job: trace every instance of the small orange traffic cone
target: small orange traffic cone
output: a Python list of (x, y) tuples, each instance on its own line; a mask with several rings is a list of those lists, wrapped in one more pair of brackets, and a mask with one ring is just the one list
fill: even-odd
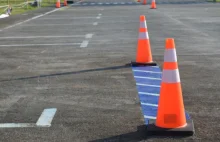
[(137, 49), (136, 62), (133, 62), (132, 65), (135, 66), (143, 65), (148, 66), (146, 65), (151, 66), (156, 66), (156, 62), (155, 64), (152, 60), (152, 57), (150, 43), (148, 32), (145, 16), (143, 15), (141, 15), (140, 18), (140, 22), (139, 35)]
[(146, 5), (147, 4), (147, 0), (143, 0), (143, 5)]
[(156, 0), (152, 0), (151, 7), (151, 9), (156, 9)]
[(159, 99), (157, 115), (156, 122), (154, 126), (155, 127), (148, 127), (148, 130), (152, 132), (156, 132), (164, 134), (172, 134), (189, 135), (193, 135), (194, 133), (194, 128), (192, 120), (191, 121), (187, 121), (186, 119), (183, 101), (182, 92), (179, 73), (177, 59), (174, 40), (175, 39), (169, 38), (167, 39), (166, 40), (166, 45), (164, 57), (164, 62), (163, 66), (162, 79), (160, 91), (160, 95)]
[(64, 6), (65, 6), (69, 5), (67, 4), (67, 0), (64, 0)]
[(137, 2), (140, 2), (140, 0), (137, 0)]
[(57, 0), (56, 4), (56, 8), (60, 8), (60, 0)]

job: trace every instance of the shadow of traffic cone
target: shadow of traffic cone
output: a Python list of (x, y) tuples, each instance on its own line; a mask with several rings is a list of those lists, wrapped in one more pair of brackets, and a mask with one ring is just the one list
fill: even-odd
[(152, 0), (151, 7), (151, 9), (156, 9), (156, 0)]
[(144, 15), (141, 15), (140, 18), (140, 22), (139, 35), (137, 49), (136, 62), (132, 62), (132, 65), (135, 66), (156, 66), (156, 62), (155, 64), (152, 60), (152, 57), (150, 43), (147, 27), (146, 20)]
[(67, 4), (67, 0), (64, 0), (64, 6), (65, 6), (69, 5)]
[(60, 8), (60, 0), (57, 0), (56, 4), (56, 8)]
[(147, 4), (147, 0), (143, 0), (143, 5), (146, 5)]
[(162, 74), (162, 78), (158, 108), (156, 122), (155, 124), (149, 124), (147, 127), (147, 131), (154, 134), (166, 134), (185, 135), (193, 135), (194, 133), (194, 128), (193, 121), (191, 120), (186, 120), (185, 112), (184, 107), (180, 79), (176, 53), (174, 39), (170, 38), (166, 39), (166, 44), (164, 58), (163, 70)]

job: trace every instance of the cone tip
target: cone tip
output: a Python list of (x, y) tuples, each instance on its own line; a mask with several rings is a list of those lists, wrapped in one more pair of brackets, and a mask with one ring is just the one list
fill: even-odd
[(146, 21), (146, 19), (144, 15), (141, 15), (140, 17), (140, 21)]
[(166, 42), (165, 45), (166, 43), (166, 47), (164, 48), (169, 49), (175, 48), (175, 45), (174, 38), (167, 38), (165, 42)]

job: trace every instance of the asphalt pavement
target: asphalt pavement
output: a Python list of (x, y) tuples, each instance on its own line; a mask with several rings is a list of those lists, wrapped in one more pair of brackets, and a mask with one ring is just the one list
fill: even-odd
[[(219, 141), (220, 98), (219, 94), (220, 58), (219, 41), (220, 31), (219, 4), (207, 3), (201, 0), (193, 1), (193, 4), (171, 4), (177, 0), (169, 0), (169, 4), (158, 4), (156, 9), (150, 9), (150, 5), (143, 5), (131, 0), (107, 0), (103, 1), (97, 0), (87, 0), (64, 8), (47, 10), (38, 15), (28, 17), (23, 20), (16, 21), (0, 26), (0, 113), (0, 141), (9, 142), (35, 142), (54, 141), (58, 142), (105, 141), (198, 141)], [(195, 127), (195, 135), (190, 137), (148, 137), (143, 127), (144, 119), (140, 109), (140, 104), (131, 67), (126, 65), (135, 59), (140, 15), (146, 15), (153, 59), (161, 68), (163, 63), (164, 45), (165, 39), (171, 37), (175, 39), (181, 81), (182, 85), (185, 108), (193, 120)], [(45, 124), (50, 122), (42, 115), (44, 109), (56, 108), (55, 115), (49, 114), (52, 118), (50, 127), (34, 125), (40, 118), (44, 118)], [(5, 122), (12, 127), (20, 124), (24, 127), (11, 128), (5, 128)]]

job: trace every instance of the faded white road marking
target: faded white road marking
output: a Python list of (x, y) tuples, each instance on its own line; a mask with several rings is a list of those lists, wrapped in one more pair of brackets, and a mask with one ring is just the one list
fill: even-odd
[(96, 19), (100, 19), (102, 17), (99, 16), (97, 17), (96, 18)]
[(44, 110), (36, 123), (0, 123), (0, 128), (17, 128), (32, 127), (50, 127), (51, 125), (51, 123), (57, 110), (56, 108), (47, 108), (49, 109), (44, 109)]
[(38, 18), (49, 14), (59, 10), (60, 9), (55, 9), (53, 10), (40, 15), (33, 17), (22, 22), (17, 23), (15, 24), (2, 29), (3, 30), (4, 30), (17, 26), (17, 25), (21, 25), (22, 24), (30, 21)]
[(87, 40), (85, 40), (81, 43), (80, 47), (83, 48), (88, 46), (89, 41)]
[(86, 39), (91, 38), (92, 38), (93, 34), (86, 34), (85, 38), (88, 38)]
[(51, 108), (49, 109), (44, 109), (44, 110), (41, 115), (36, 124), (37, 126), (44, 127), (50, 127), (51, 125), (51, 123), (55, 114), (57, 110), (56, 108)]
[(0, 37), (0, 39), (24, 39), (39, 38), (61, 38), (76, 37), (84, 37), (84, 35), (70, 35), (66, 36), (68, 35), (63, 36), (65, 35), (62, 35), (58, 36), (19, 36), (5, 37)]
[(99, 22), (94, 22), (93, 24), (94, 26), (99, 24), (97, 23)]
[(0, 47), (21, 47), (24, 46), (22, 47), (33, 46), (54, 46), (61, 45), (59, 46), (65, 45), (63, 46), (68, 45), (79, 45), (82, 43), (55, 43), (53, 44), (18, 44), (8, 45), (10, 44), (6, 45), (0, 45)]

